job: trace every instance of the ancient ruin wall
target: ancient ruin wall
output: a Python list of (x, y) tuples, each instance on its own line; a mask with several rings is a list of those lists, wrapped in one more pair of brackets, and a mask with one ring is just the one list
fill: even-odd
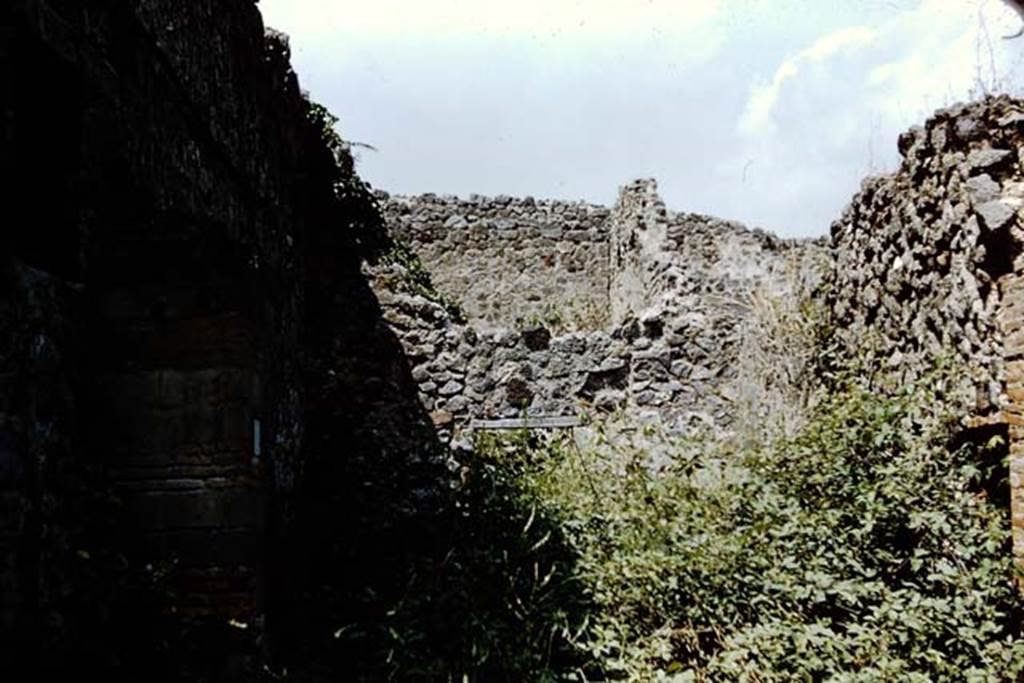
[(468, 200), (430, 194), (412, 197), (390, 197), (382, 193), (383, 207), (392, 235), (408, 243), (427, 267), (440, 290), (458, 300), (469, 318), (490, 326), (512, 326), (527, 321), (549, 320), (570, 329), (603, 327), (607, 320), (609, 276), (607, 208), (586, 203), (524, 198), (471, 196)]
[[(282, 578), (305, 553), (293, 523), (301, 468), (325, 442), (345, 440), (352, 456), (386, 450), (357, 435), (360, 420), (377, 420), (380, 402), (397, 412), (403, 375), (392, 371), (393, 393), (360, 389), (383, 365), (400, 367), (400, 348), (370, 334), (380, 313), (360, 271), (354, 234), (367, 216), (380, 222), (342, 150), (332, 150), (289, 65), (287, 44), (277, 33), (266, 34), (257, 8), (250, 0), (144, 1), (129, 3), (28, 0), (0, 5), (0, 167), (10, 193), (0, 251), (0, 637), (28, 661), (57, 665), (77, 648), (97, 650), (96, 657), (146, 656), (164, 636), (154, 633), (161, 612), (204, 621), (222, 641), (193, 635), (207, 676), (230, 659), (255, 655), (270, 601), (290, 607), (300, 589)], [(326, 391), (310, 377), (331, 382), (353, 407), (341, 420), (316, 400)], [(336, 355), (361, 366), (326, 373)], [(320, 430), (311, 444), (302, 437), (309, 422)]]
[(668, 256), (665, 252), (667, 211), (657, 194), (657, 188), (653, 180), (636, 180), (621, 189), (613, 220), (610, 226), (611, 239), (610, 258), (612, 273), (610, 285), (611, 318), (618, 323), (642, 313), (665, 288), (658, 278), (669, 267)]
[(899, 147), (904, 161), (893, 175), (867, 179), (840, 220), (832, 224), (832, 266), (827, 278), (826, 304), (832, 313), (837, 337), (852, 356), (860, 358), (883, 384), (900, 385), (930, 369), (938, 359), (948, 358), (962, 374), (953, 399), (970, 425), (1009, 426), (1011, 437), (1011, 490), (1016, 553), (1024, 553), (1024, 441), (1020, 426), (1024, 415), (1022, 344), (1024, 333), (1021, 296), (1024, 267), (1020, 213), (1024, 192), (1024, 104), (1008, 98), (992, 98), (939, 111), (922, 127), (916, 127), (901, 137)]
[[(3, 264), (12, 282), (50, 282), (53, 289), (76, 293), (48, 312), (17, 288), (7, 291), (33, 324), (46, 330), (48, 317), (69, 320), (61, 348), (47, 348), (46, 355), (64, 358), (61, 371), (76, 380), (61, 396), (69, 416), (54, 422), (66, 429), (63, 453), (27, 448), (25, 415), (0, 414), (0, 438), (14, 446), (3, 457), (21, 462), (21, 476), (1, 483), (22, 490), (46, 485), (55, 466), (69, 472), (88, 463), (103, 468), (103, 479), (91, 483), (116, 493), (128, 575), (163, 562), (175, 562), (175, 608), (187, 614), (220, 614), (249, 620), (257, 614), (266, 485), (265, 455), (294, 462), (297, 446), (285, 437), (298, 411), (293, 363), (299, 280), (294, 276), (295, 254), (286, 236), (300, 234), (287, 174), (298, 167), (305, 118), (296, 83), (279, 45), (266, 46), (259, 14), (249, 3), (192, 2), (186, 12), (176, 3), (151, 1), (115, 7), (100, 3), (26, 2), (9, 16), (7, 57), (40, 68), (39, 74), (23, 67), (7, 106), (11, 155), (23, 169), (13, 180), (21, 217), (3, 236), (15, 261)], [(33, 573), (59, 572), (63, 561), (55, 549), (31, 559), (30, 544), (22, 544), (13, 620), (27, 626), (54, 608), (58, 595), (32, 594)], [(23, 517), (38, 521), (23, 534), (47, 534), (42, 498), (23, 498)], [(13, 340), (11, 365), (32, 368), (16, 329), (5, 318), (0, 325)], [(53, 481), (55, 509), (72, 507), (74, 493), (66, 479)], [(5, 389), (17, 396), (35, 383), (21, 371)], [(40, 100), (28, 79), (50, 82), (54, 91)], [(59, 215), (45, 208), (55, 193), (61, 195)], [(55, 137), (64, 148), (56, 159), (47, 154)], [(41, 221), (27, 221), (42, 206)], [(29, 391), (52, 394), (45, 384)], [(56, 115), (60, 126), (44, 125)], [(280, 334), (263, 333), (272, 324)]]
[(611, 225), (611, 301), (614, 320), (619, 321), (638, 316), (654, 305), (670, 308), (698, 307), (727, 309), (744, 305), (756, 288), (764, 296), (787, 295), (789, 285), (804, 279), (811, 285), (820, 274), (816, 240), (787, 240), (758, 229), (750, 229), (739, 223), (700, 214), (668, 211), (659, 196), (654, 179), (640, 179), (622, 187)]
[[(666, 211), (653, 180), (639, 180), (622, 187), (617, 206), (604, 210), (587, 206), (587, 214), (606, 217), (600, 229), (613, 250), (600, 261), (585, 261), (583, 274), (596, 273), (611, 286), (602, 293), (616, 318), (599, 328), (562, 333), (539, 320), (517, 321), (508, 327), (494, 327), (495, 318), (473, 314), (504, 302), (503, 289), (520, 278), (519, 270), (493, 269), (478, 293), (483, 306), (468, 306), (468, 325), (455, 324), (442, 307), (414, 294), (393, 291), (387, 284), (401, 280), (400, 266), (376, 270), (377, 289), (389, 321), (403, 341), (424, 406), (431, 411), (436, 423), (456, 430), (474, 418), (568, 415), (596, 416), (619, 408), (637, 420), (655, 420), (672, 432), (689, 435), (704, 429), (728, 434), (742, 391), (738, 361), (758, 297), (798, 296), (799, 280), (816, 278), (822, 248), (813, 242), (784, 240), (710, 217)], [(448, 283), (479, 277), (472, 258), (439, 259), (432, 243), (414, 240), (411, 245), (430, 267), (441, 292), (454, 294)], [(454, 237), (434, 229), (439, 244), (467, 239), (466, 226), (440, 212), (432, 219), (435, 225), (451, 221)], [(564, 240), (530, 245), (531, 258), (541, 262), (564, 248)], [(396, 219), (395, 201), (406, 207), (421, 205), (422, 199), (391, 200), (391, 228), (407, 232), (410, 219)], [(572, 235), (572, 230), (553, 223), (548, 228), (552, 235)], [(462, 212), (464, 204), (451, 202), (445, 206)], [(501, 233), (480, 231), (482, 240)], [(507, 205), (521, 206), (521, 200), (508, 200)]]

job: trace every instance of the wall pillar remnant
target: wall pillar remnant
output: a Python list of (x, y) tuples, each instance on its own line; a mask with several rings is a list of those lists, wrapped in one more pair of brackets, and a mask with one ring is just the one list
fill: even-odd
[(1002, 419), (1008, 425), (1009, 445), (1008, 475), (1010, 489), (1011, 517), (1014, 555), (1019, 563), (1024, 564), (1024, 271), (1018, 271), (1003, 277), (1000, 283), (1001, 297), (999, 321), (1003, 337), (1003, 348), (1005, 392), (1006, 399), (1002, 412)]

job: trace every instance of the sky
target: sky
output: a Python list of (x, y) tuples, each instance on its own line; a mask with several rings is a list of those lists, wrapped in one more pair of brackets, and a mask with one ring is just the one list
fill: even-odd
[(891, 171), (898, 165), (897, 136), (938, 108), (991, 92), (1024, 93), (1024, 40), (1002, 40), (1019, 29), (1021, 20), (999, 0), (516, 0), (259, 0), (266, 25), (288, 34), (301, 86), (339, 117), (339, 133), (347, 140), (374, 147), (355, 146), (358, 172), (375, 187), (399, 194), (518, 195), (614, 204), (619, 186), (636, 177), (655, 177), (668, 208), (733, 219), (786, 236), (824, 236), (866, 175)]

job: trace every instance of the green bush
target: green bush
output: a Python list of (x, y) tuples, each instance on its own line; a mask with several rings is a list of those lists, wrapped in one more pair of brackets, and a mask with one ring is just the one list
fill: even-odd
[[(881, 397), (848, 380), (821, 401), (805, 430), (793, 438), (759, 450), (738, 452), (680, 444), (673, 466), (654, 472), (645, 465), (643, 449), (598, 448), (583, 454), (567, 440), (553, 439), (539, 445), (526, 438), (481, 443), (468, 489), (501, 482), (503, 514), (516, 528), (516, 517), (544, 519), (549, 538), (558, 538), (561, 562), (548, 561), (536, 574), (546, 580), (542, 592), (518, 591), (510, 608), (531, 618), (514, 618), (498, 610), (477, 623), (475, 638), (487, 638), (486, 630), (511, 623), (522, 653), (551, 642), (577, 655), (556, 662), (537, 655), (522, 671), (532, 680), (568, 674), (570, 680), (789, 681), (1014, 681), (1024, 670), (1024, 646), (1017, 637), (1015, 620), (1021, 606), (1014, 584), (1004, 486), (985, 465), (1000, 443), (951, 446), (952, 421), (938, 410), (945, 381), (935, 376), (895, 397)], [(518, 572), (532, 566), (529, 545), (518, 548)], [(560, 609), (555, 600), (574, 595), (573, 609)], [(508, 560), (496, 549), (495, 570)], [(514, 572), (504, 577), (510, 586), (520, 579)]]
[(379, 265), (386, 267), (394, 267), (393, 273), (384, 273), (380, 275), (383, 285), (394, 290), (421, 296), (443, 308), (455, 323), (466, 323), (466, 317), (459, 302), (454, 298), (438, 291), (429, 272), (415, 253), (405, 242), (392, 236), (390, 247), (379, 259)]

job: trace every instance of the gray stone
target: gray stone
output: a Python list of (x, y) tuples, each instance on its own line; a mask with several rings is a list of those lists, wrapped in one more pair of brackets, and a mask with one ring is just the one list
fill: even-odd
[(1002, 127), (1018, 127), (1024, 124), (1024, 112), (1013, 112), (998, 120), (998, 125)]
[(495, 337), (495, 343), (500, 346), (511, 348), (516, 345), (520, 337), (518, 333), (513, 330), (500, 330)]
[(673, 360), (670, 366), (670, 373), (675, 377), (688, 377), (693, 366), (689, 361), (682, 359)]
[(975, 204), (981, 204), (998, 198), (1000, 194), (1000, 185), (987, 174), (982, 174), (970, 178), (967, 182), (966, 186), (971, 197)]
[(550, 239), (557, 239), (562, 237), (563, 233), (562, 227), (558, 225), (546, 225), (541, 228), (540, 233), (542, 237)]
[(654, 389), (661, 393), (671, 396), (673, 394), (683, 391), (683, 386), (681, 383), (674, 381), (669, 381), (667, 382), (659, 383), (654, 385)]
[(550, 347), (553, 352), (561, 354), (572, 355), (583, 354), (586, 350), (586, 341), (577, 335), (570, 335), (568, 336), (555, 338), (552, 342)]
[(967, 161), (968, 168), (973, 172), (977, 172), (987, 170), (1000, 164), (1010, 158), (1014, 154), (1010, 150), (990, 148), (985, 148), (972, 151), (968, 154)]
[(594, 406), (599, 409), (604, 410), (613, 410), (620, 407), (626, 403), (626, 396), (625, 392), (621, 390), (608, 389), (598, 392), (594, 400)]
[(697, 365), (692, 367), (690, 375), (691, 379), (699, 381), (706, 381), (716, 376), (717, 374), (717, 370), (706, 367), (702, 365)]
[(442, 396), (447, 397), (452, 396), (462, 391), (464, 385), (454, 380), (450, 380), (443, 385), (438, 392)]
[(460, 414), (466, 412), (470, 404), (470, 400), (464, 396), (454, 396), (447, 401), (446, 405), (446, 409), (454, 413)]
[(654, 404), (658, 400), (658, 396), (656, 392), (649, 389), (645, 389), (636, 394), (635, 399), (636, 405), (643, 406)]
[(596, 369), (599, 372), (608, 372), (621, 370), (626, 368), (627, 364), (626, 360), (620, 357), (612, 357), (608, 358), (605, 358)]
[(430, 358), (434, 356), (436, 352), (436, 347), (430, 344), (426, 344), (409, 347), (407, 349), (407, 355), (417, 358)]
[(957, 119), (955, 126), (956, 136), (963, 141), (970, 141), (978, 139), (982, 134), (982, 128), (974, 117), (965, 116)]
[(655, 348), (638, 351), (633, 355), (634, 361), (651, 361), (659, 364), (667, 369), (670, 366), (672, 358), (671, 351), (666, 348)]
[(452, 215), (444, 222), (443, 227), (447, 229), (458, 229), (468, 227), (468, 222), (462, 215)]
[(1016, 217), (1016, 209), (1003, 201), (996, 200), (987, 202), (977, 207), (977, 213), (981, 220), (984, 227), (991, 231), (1001, 229), (1011, 222)]

